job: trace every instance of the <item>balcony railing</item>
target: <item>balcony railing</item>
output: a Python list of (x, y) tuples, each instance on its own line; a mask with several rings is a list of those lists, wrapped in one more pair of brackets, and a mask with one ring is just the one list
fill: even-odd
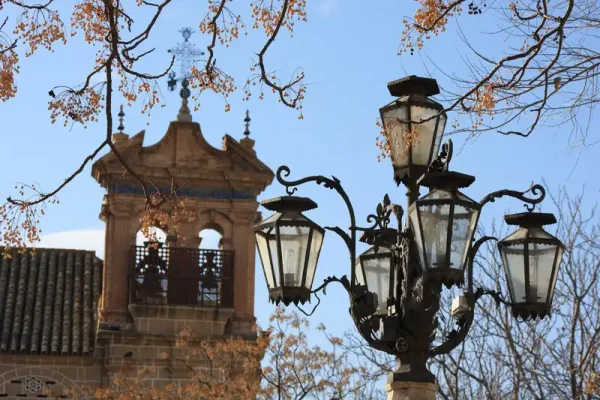
[(131, 250), (130, 281), (130, 303), (176, 305), (233, 308), (233, 251), (185, 248), (170, 248), (155, 244), (147, 246), (133, 246)]

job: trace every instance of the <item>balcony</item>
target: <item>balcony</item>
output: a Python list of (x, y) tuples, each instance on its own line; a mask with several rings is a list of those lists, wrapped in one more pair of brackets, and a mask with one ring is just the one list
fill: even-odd
[(129, 302), (135, 304), (195, 306), (196, 307), (212, 307), (233, 308), (233, 251), (186, 248), (175, 248), (163, 247), (160, 242), (146, 246), (132, 246), (131, 250), (129, 283), (130, 289)]

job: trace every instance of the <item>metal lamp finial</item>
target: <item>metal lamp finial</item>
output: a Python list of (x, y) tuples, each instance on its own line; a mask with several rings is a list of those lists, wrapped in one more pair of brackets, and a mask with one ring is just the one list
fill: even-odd
[(250, 134), (250, 132), (249, 127), (251, 119), (249, 115), (249, 110), (246, 110), (245, 119), (244, 117), (245, 129), (243, 133), (247, 138)]
[(119, 125), (117, 129), (118, 129), (119, 133), (123, 133), (124, 129), (124, 118), (125, 114), (123, 110), (123, 105), (120, 105), (120, 110), (118, 114), (119, 120)]

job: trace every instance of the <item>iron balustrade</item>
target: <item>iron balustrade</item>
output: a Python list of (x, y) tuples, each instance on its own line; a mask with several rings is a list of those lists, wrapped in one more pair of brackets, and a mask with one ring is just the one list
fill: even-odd
[(129, 283), (130, 287), (129, 302), (139, 304), (176, 305), (233, 308), (233, 251), (190, 248), (177, 248), (163, 247), (163, 243), (155, 243), (144, 246), (132, 246), (131, 250)]

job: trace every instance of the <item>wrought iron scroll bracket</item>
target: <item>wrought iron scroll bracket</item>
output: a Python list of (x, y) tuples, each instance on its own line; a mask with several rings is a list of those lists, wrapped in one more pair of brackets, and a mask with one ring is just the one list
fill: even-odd
[[(493, 202), (497, 199), (506, 196), (512, 197), (522, 201), (529, 204), (524, 204), (524, 207), (531, 213), (535, 208), (535, 206), (543, 201), (546, 195), (546, 191), (542, 185), (532, 183), (530, 187), (526, 190), (521, 192), (513, 190), (500, 190), (489, 194), (483, 198), (480, 202), (480, 204), (482, 207), (488, 203)], [(538, 198), (532, 198), (524, 196), (530, 192), (535, 196)]]
[(337, 226), (333, 227), (326, 226), (324, 229), (334, 232), (340, 236), (344, 241), (349, 250), (352, 248), (352, 240), (351, 238), (344, 230)]
[(432, 357), (443, 354), (447, 354), (460, 345), (466, 338), (473, 322), (475, 312), (476, 296), (470, 293), (465, 293), (469, 308), (467, 312), (458, 319), (457, 324), (459, 327), (458, 331), (454, 329), (448, 333), (445, 341), (440, 345), (435, 347), (429, 351), (429, 356)]
[(493, 240), (498, 242), (498, 239), (494, 237), (490, 236), (483, 236), (476, 241), (471, 248), (468, 255), (467, 272), (467, 289), (468, 293), (473, 294), (473, 276), (474, 264), (475, 258), (480, 248), (485, 242)]
[(447, 354), (460, 345), (467, 337), (473, 322), (475, 313), (475, 306), (478, 300), (485, 295), (488, 295), (492, 297), (496, 303), (497, 308), (501, 303), (511, 307), (512, 304), (504, 299), (501, 294), (495, 291), (479, 288), (473, 293), (465, 293), (469, 308), (467, 312), (458, 319), (457, 324), (460, 329), (450, 331), (443, 343), (429, 351), (430, 357), (434, 357), (443, 354)]
[(485, 236), (476, 241), (471, 248), (468, 255), (467, 272), (467, 290), (464, 294), (467, 301), (468, 310), (461, 316), (457, 319), (458, 330), (453, 329), (448, 334), (445, 341), (438, 346), (430, 350), (431, 357), (442, 354), (447, 354), (461, 344), (465, 340), (472, 325), (474, 317), (476, 301), (484, 294), (492, 294), (486, 292), (482, 289), (478, 289), (474, 294), (473, 289), (473, 273), (475, 257), (482, 245), (486, 242), (492, 240), (498, 241), (497, 237)]
[(297, 307), (303, 314), (307, 316), (311, 316), (316, 310), (320, 303), (320, 299), (317, 294), (318, 292), (322, 291), (325, 296), (327, 294), (326, 289), (327, 285), (333, 282), (339, 282), (350, 295), (351, 292), (350, 283), (346, 275), (344, 275), (340, 278), (333, 276), (327, 277), (321, 285), (315, 289), (311, 291), (311, 294), (314, 294), (317, 299), (317, 303), (314, 307), (310, 313), (305, 312), (301, 307), (297, 306)]
[(372, 225), (365, 228), (356, 226), (353, 226), (351, 229), (358, 231), (367, 232), (371, 232), (377, 229), (383, 229), (387, 228), (390, 222), (390, 217), (393, 210), (391, 202), (389, 197), (386, 193), (382, 202), (378, 204), (376, 210), (376, 214), (369, 214), (366, 219), (367, 223), (371, 223)]
[(493, 298), (498, 308), (500, 304), (503, 304), (507, 306), (513, 306), (513, 303), (512, 303), (508, 301), (503, 298), (502, 294), (496, 291), (482, 288), (478, 288), (475, 293), (475, 300), (477, 300), (485, 295), (489, 295)]
[(355, 274), (353, 266), (356, 258), (356, 231), (351, 228), (356, 226), (356, 220), (354, 210), (349, 198), (342, 186), (340, 180), (333, 176), (330, 178), (323, 176), (311, 176), (293, 181), (289, 181), (284, 178), (290, 175), (291, 169), (284, 165), (279, 167), (276, 173), (276, 180), (285, 187), (287, 195), (293, 195), (297, 190), (297, 186), (310, 182), (314, 182), (319, 185), (322, 185), (326, 188), (333, 189), (341, 196), (345, 203), (350, 217), (350, 235), (346, 234), (340, 227), (330, 228), (344, 239), (350, 253), (350, 263), (351, 273), (350, 286), (354, 286)]
[(377, 229), (383, 229), (388, 228), (390, 222), (390, 218), (393, 213), (400, 228), (401, 222), (404, 211), (402, 207), (399, 205), (391, 203), (390, 196), (386, 194), (382, 202), (377, 205), (376, 214), (369, 214), (366, 219), (368, 223), (373, 224), (367, 228), (354, 226), (350, 228), (359, 231), (371, 231)]

